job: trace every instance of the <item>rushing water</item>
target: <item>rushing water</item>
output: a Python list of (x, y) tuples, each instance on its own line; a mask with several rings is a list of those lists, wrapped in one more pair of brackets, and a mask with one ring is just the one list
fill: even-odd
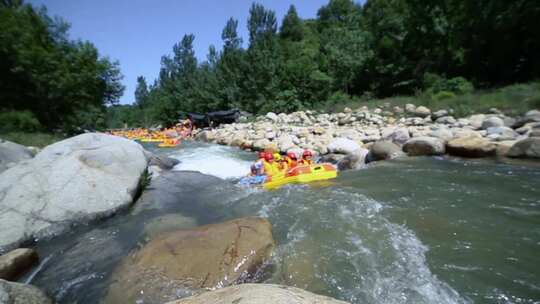
[(540, 165), (528, 163), (505, 164), (487, 160), (478, 161), (438, 158), (419, 158), (377, 163), (361, 170), (344, 172), (334, 181), (304, 185), (290, 186), (274, 191), (237, 188), (233, 181), (247, 172), (254, 155), (228, 147), (195, 143), (183, 143), (180, 149), (158, 151), (182, 160), (175, 170), (196, 170), (229, 180), (218, 184), (212, 179), (201, 188), (189, 192), (190, 184), (184, 185), (185, 193), (178, 193), (178, 204), (165, 206), (155, 205), (151, 210), (139, 211), (137, 204), (134, 209), (90, 227), (79, 227), (69, 235), (37, 245), (44, 262), (37, 271), (25, 279), (47, 290), (61, 303), (97, 303), (105, 295), (113, 267), (132, 250), (142, 245), (148, 238), (143, 232), (146, 225), (158, 216), (174, 215), (200, 225), (248, 215), (258, 215), (270, 219), (278, 246), (273, 257), (273, 270), (266, 282), (291, 285), (355, 303), (540, 303)]

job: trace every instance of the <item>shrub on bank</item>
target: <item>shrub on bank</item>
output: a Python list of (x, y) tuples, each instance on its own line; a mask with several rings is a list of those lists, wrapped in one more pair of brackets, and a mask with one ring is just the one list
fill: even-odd
[(0, 131), (3, 132), (21, 131), (30, 132), (34, 132), (40, 130), (42, 127), (40, 123), (33, 113), (29, 111), (3, 111), (0, 115)]

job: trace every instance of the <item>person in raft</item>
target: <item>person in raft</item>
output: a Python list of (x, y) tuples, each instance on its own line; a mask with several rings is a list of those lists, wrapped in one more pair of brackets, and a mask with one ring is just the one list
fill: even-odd
[(285, 159), (288, 168), (291, 169), (297, 166), (298, 162), (296, 153), (292, 151), (289, 151), (286, 156)]
[(312, 165), (313, 163), (312, 157), (313, 155), (311, 151), (309, 150), (304, 150), (303, 154), (303, 158), (299, 161), (299, 165)]
[(264, 164), (264, 172), (266, 176), (270, 177), (281, 173), (280, 167), (279, 165), (274, 159), (273, 153), (269, 152), (265, 152), (263, 164)]

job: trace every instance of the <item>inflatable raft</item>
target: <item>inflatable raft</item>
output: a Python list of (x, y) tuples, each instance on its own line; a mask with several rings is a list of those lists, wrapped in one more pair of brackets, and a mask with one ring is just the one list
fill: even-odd
[(299, 166), (289, 170), (286, 174), (269, 177), (265, 180), (267, 181), (262, 184), (266, 190), (276, 189), (286, 184), (305, 183), (316, 181), (332, 179), (337, 177), (337, 171), (335, 167), (331, 164), (327, 163), (321, 164), (315, 164), (307, 166)]
[(180, 145), (180, 140), (176, 140), (178, 141), (166, 141), (159, 144), (158, 143), (158, 147), (163, 148), (170, 148), (175, 147), (179, 145)]
[(137, 139), (141, 142), (162, 142), (166, 140), (165, 138), (139, 138), (141, 139)]

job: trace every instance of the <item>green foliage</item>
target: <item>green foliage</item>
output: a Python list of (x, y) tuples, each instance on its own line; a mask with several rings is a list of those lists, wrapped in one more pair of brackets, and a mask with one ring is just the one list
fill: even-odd
[(41, 125), (32, 112), (28, 111), (8, 111), (0, 113), (0, 131), (5, 132), (21, 131), (30, 132), (34, 132), (39, 130), (43, 127)]
[(26, 146), (32, 146), (42, 148), (59, 141), (65, 139), (65, 136), (57, 133), (28, 132), (27, 132), (16, 131), (12, 132), (0, 132), (0, 138), (13, 142)]
[[(536, 24), (540, 17), (540, 2), (521, 0), (514, 1), (492, 0), (467, 1), (367, 0), (362, 4), (352, 0), (331, 0), (320, 8), (316, 18), (302, 21), (294, 6), (290, 6), (279, 27), (275, 13), (254, 2), (249, 9), (247, 46), (243, 47), (241, 38), (238, 34), (238, 21), (230, 17), (222, 31), (223, 49), (217, 50), (210, 46), (206, 62), (197, 62), (193, 49), (194, 35), (187, 35), (172, 47), (172, 55), (162, 56), (159, 78), (150, 87), (140, 78), (135, 98), (137, 107), (109, 107), (110, 126), (145, 124), (171, 124), (177, 121), (181, 112), (202, 112), (235, 108), (254, 113), (295, 111), (301, 109), (322, 109), (334, 110), (371, 99), (390, 97), (397, 102), (407, 101), (435, 107), (447, 105), (462, 114), (494, 106), (506, 107), (508, 103), (499, 98), (516, 101), (520, 112), (525, 104), (530, 107), (539, 103), (530, 93), (528, 101), (500, 91), (493, 95), (486, 90), (521, 81), (531, 81), (540, 77), (540, 42)], [(414, 98), (396, 97), (416, 94)], [(474, 87), (482, 89), (480, 94)]]
[[(100, 57), (96, 48), (90, 42), (76, 41), (69, 41), (67, 32), (69, 28), (67, 23), (58, 18), (49, 18), (45, 9), (37, 10), (29, 4), (24, 4), (20, 1), (9, 1), (0, 5), (0, 66), (2, 70), (0, 74), (0, 103), (4, 111), (31, 111), (40, 124), (49, 129), (60, 128), (70, 124), (79, 113), (88, 109), (101, 109), (100, 114), (104, 113), (104, 105), (116, 103), (124, 90), (120, 82), (121, 76), (117, 62), (112, 62), (107, 58)], [(90, 112), (96, 114), (96, 110)]]

